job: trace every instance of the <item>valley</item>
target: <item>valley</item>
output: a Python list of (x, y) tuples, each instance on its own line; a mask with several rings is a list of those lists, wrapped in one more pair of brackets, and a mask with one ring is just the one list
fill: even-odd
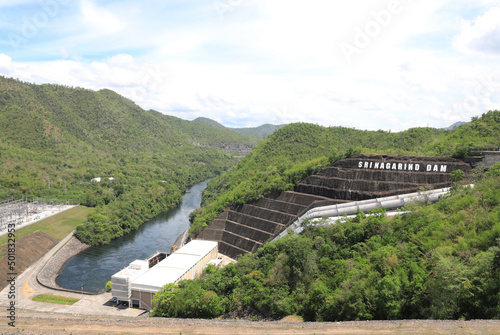
[[(35, 85), (1, 77), (0, 112), (0, 197), (43, 196), (58, 197), (93, 208), (76, 228), (75, 236), (88, 245), (104, 245), (131, 233), (153, 218), (177, 207), (186, 188), (212, 177), (203, 193), (201, 207), (190, 214), (189, 237), (219, 241), (221, 253), (237, 258), (237, 263), (218, 269), (209, 267), (198, 280), (182, 282), (172, 293), (159, 291), (156, 300), (171, 299), (175, 304), (160, 304), (152, 310), (156, 317), (199, 318), (195, 309), (189, 307), (195, 297), (210, 296), (215, 318), (257, 320), (280, 320), (288, 316), (298, 316), (306, 321), (384, 320), (401, 319), (470, 319), (498, 317), (498, 242), (499, 180), (498, 167), (493, 159), (487, 172), (479, 166), (473, 170), (466, 162), (475, 147), (499, 148), (500, 111), (491, 111), (453, 129), (415, 128), (396, 133), (298, 123), (276, 127), (267, 135), (255, 129), (246, 135), (206, 120), (186, 121), (151, 110), (147, 111), (109, 90), (93, 91), (54, 85)], [(316, 207), (414, 192), (427, 188), (451, 187), (451, 196), (431, 205), (418, 203), (407, 206), (404, 216), (386, 217), (384, 208), (372, 211), (370, 217), (361, 212), (343, 224), (321, 227), (307, 226), (301, 234), (291, 234), (273, 243), (267, 242), (308, 210)], [(465, 186), (474, 183), (474, 189)]]

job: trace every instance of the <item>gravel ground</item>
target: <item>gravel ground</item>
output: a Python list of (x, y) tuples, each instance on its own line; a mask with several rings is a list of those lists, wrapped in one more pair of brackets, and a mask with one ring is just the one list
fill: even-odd
[(79, 315), (49, 314), (20, 311), (20, 316), (15, 329), (9, 329), (0, 324), (0, 333), (5, 334), (13, 333), (30, 334), (94, 334), (98, 333), (115, 334), (215, 334), (219, 335), (234, 334), (336, 334), (487, 334), (500, 334), (500, 320), (448, 321), (422, 320), (376, 321), (342, 322), (318, 323), (262, 322), (217, 320), (178, 319), (156, 318), (104, 317), (98, 317)]

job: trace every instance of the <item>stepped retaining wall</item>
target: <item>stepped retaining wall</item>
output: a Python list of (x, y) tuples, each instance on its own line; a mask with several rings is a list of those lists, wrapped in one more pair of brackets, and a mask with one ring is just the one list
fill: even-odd
[(244, 205), (240, 212), (241, 213), (260, 218), (270, 221), (276, 222), (282, 224), (287, 224), (291, 220), (296, 219), (296, 216), (284, 213), (279, 211), (282, 204), (276, 204), (276, 206), (280, 206), (274, 210), (273, 210), (252, 205)]
[(460, 169), (466, 173), (470, 173), (470, 166), (464, 162), (450, 158), (432, 157), (399, 156), (395, 157), (382, 155), (374, 156), (360, 154), (333, 164), (297, 183), (294, 191), (286, 191), (279, 194), (274, 194), (253, 203), (238, 206), (226, 211), (199, 236), (203, 239), (213, 239), (219, 241), (220, 252), (234, 258), (242, 254), (254, 252), (267, 241), (286, 229), (297, 217), (316, 207), (328, 206), (353, 201), (385, 197), (407, 193), (417, 192), (421, 187), (442, 188), (450, 186), (450, 176), (452, 171)]
[(273, 222), (259, 218), (254, 217), (238, 212), (230, 211), (228, 217), (229, 221), (237, 222), (244, 225), (274, 234), (277, 229), (280, 225), (274, 222)]
[(281, 211), (288, 214), (293, 215), (297, 215), (303, 211), (303, 210), (308, 207), (304, 205), (300, 205), (288, 202), (267, 198), (263, 198), (259, 200), (253, 205), (264, 208), (271, 209), (278, 211)]

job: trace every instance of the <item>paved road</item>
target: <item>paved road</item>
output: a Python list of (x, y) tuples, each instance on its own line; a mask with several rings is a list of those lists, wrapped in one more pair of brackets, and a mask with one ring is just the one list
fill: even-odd
[[(114, 306), (110, 303), (111, 293), (105, 293), (97, 295), (86, 295), (68, 292), (63, 292), (45, 287), (39, 284), (36, 278), (37, 274), (54, 254), (58, 250), (63, 246), (73, 237), (71, 233), (62, 240), (51, 250), (47, 254), (16, 278), (15, 306), (19, 316), (24, 311), (32, 311), (54, 313), (61, 313), (102, 316), (137, 316), (145, 312), (142, 310), (118, 308)], [(81, 299), (72, 306), (57, 304), (32, 301), (31, 298), (38, 294), (50, 294)], [(9, 286), (0, 292), (0, 309), (5, 311), (7, 307), (11, 304), (12, 299), (8, 299), (9, 291)]]

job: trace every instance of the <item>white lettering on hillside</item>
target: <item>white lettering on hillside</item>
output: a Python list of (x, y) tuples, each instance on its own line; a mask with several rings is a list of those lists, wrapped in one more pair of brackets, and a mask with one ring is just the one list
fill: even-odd
[(416, 163), (402, 163), (388, 162), (358, 161), (358, 168), (363, 169), (383, 170), (400, 171), (420, 171), (425, 171), (429, 172), (434, 172), (447, 173), (447, 165), (426, 164)]

